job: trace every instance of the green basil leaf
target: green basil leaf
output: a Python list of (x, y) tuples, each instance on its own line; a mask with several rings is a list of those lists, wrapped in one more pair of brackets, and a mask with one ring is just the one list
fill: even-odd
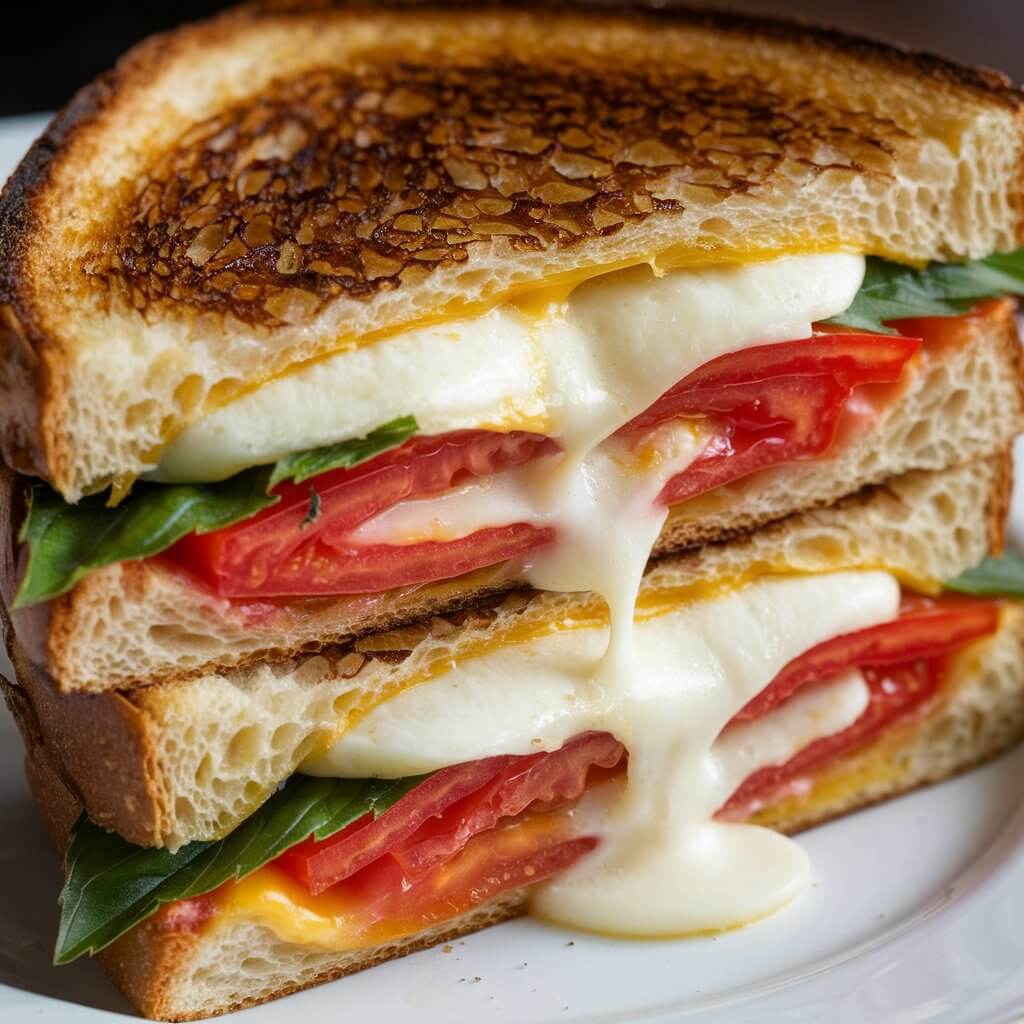
[(873, 257), (868, 259), (863, 283), (849, 309), (826, 322), (833, 324), (881, 333), (895, 333), (885, 322), (902, 318), (928, 316), (956, 316), (968, 311), (975, 302), (982, 299), (1024, 293), (1024, 247), (1010, 253), (998, 254), (982, 259), (959, 264), (934, 263), (923, 269), (916, 269)]
[(337, 468), (351, 468), (382, 452), (402, 444), (416, 433), (418, 426), (414, 416), (403, 416), (395, 419), (376, 429), (364, 437), (318, 448), (284, 457), (275, 465), (270, 480), (271, 488), (284, 480), (292, 479), (295, 483), (301, 483), (315, 476)]
[[(103, 495), (92, 495), (71, 506), (44, 483), (31, 486), (29, 508), (18, 539), (29, 546), (27, 567), (13, 602), (15, 609), (54, 598), (72, 588), (83, 576), (102, 566), (150, 557), (164, 551), (188, 533), (208, 533), (247, 519), (280, 499), (269, 492), (276, 484), (292, 478), (298, 483), (331, 469), (352, 467), (408, 440), (418, 429), (415, 417), (405, 416), (387, 423), (364, 437), (286, 457), (274, 465), (247, 470), (221, 483), (168, 485), (142, 482), (117, 507), (109, 507)], [(314, 521), (321, 510), (319, 494), (312, 497), (305, 526)]]
[(379, 816), (429, 775), (397, 780), (337, 780), (295, 775), (237, 828), (221, 841), (191, 843), (172, 853), (166, 850), (138, 847), (115, 834), (100, 829), (83, 814), (75, 824), (65, 864), (66, 878), (61, 897), (62, 912), (54, 959), (59, 965), (85, 954), (98, 952), (168, 903), (208, 893), (229, 880), (243, 878), (312, 835), (319, 840), (326, 839), (369, 812)]
[(1001, 596), (1024, 599), (1024, 557), (1016, 553), (1008, 552), (999, 558), (986, 557), (978, 566), (963, 573), (955, 579), (945, 584), (947, 589), (975, 596)]
[(118, 562), (144, 558), (160, 553), (190, 532), (207, 533), (250, 517), (279, 499), (268, 493), (268, 472), (265, 468), (243, 472), (222, 483), (193, 485), (142, 484), (117, 507), (108, 507), (104, 495), (92, 495), (71, 506), (45, 484), (32, 485), (28, 513), (19, 538), (28, 545), (28, 564), (13, 603), (16, 608), (58, 597), (94, 569)]

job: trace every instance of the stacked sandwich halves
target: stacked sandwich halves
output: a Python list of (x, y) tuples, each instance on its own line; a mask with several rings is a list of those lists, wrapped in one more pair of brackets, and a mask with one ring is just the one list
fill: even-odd
[(3, 592), (16, 679), (5, 690), (26, 742), (28, 775), (67, 872), (57, 960), (94, 952), (143, 1014), (187, 1020), (270, 998), (531, 910), (564, 926), (632, 936), (681, 935), (755, 921), (798, 897), (811, 872), (803, 851), (783, 834), (949, 775), (999, 753), (1024, 733), (1024, 611), (1004, 596), (1022, 587), (1013, 562), (999, 561), (1010, 479), (1008, 446), (1024, 420), (1014, 294), (1024, 291), (1024, 109), (1003, 77), (812, 30), (680, 11), (545, 9), (514, 5), (248, 7), (144, 43), (70, 103), (24, 160), (0, 199), (0, 417)]

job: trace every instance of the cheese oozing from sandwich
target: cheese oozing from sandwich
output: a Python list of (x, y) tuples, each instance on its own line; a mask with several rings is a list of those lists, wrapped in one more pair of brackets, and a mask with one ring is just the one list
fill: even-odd
[(286, 454), (361, 436), (395, 417), (414, 414), (423, 435), (466, 429), (527, 430), (558, 438), (566, 449), (608, 434), (650, 406), (668, 388), (714, 357), (755, 345), (809, 336), (811, 323), (841, 312), (851, 304), (864, 276), (863, 256), (828, 253), (786, 257), (765, 262), (658, 273), (646, 265), (588, 279), (560, 301), (526, 298), (503, 304), (478, 317), (414, 328), (310, 363), (267, 383), (203, 417), (175, 438), (162, 453), (157, 475), (162, 480), (195, 482), (223, 479), (248, 466), (272, 462)]
[[(588, 281), (541, 311), (506, 304), (477, 319), (413, 330), (313, 364), (237, 400), (187, 430), (165, 453), (160, 469), (166, 478), (213, 479), (290, 452), (361, 434), (398, 415), (413, 413), (425, 434), (480, 426), (536, 430), (558, 439), (563, 453), (451, 494), (391, 511), (361, 528), (366, 543), (458, 536), (486, 526), (522, 521), (555, 525), (557, 541), (529, 555), (521, 568), (527, 580), (542, 590), (597, 593), (608, 607), (607, 627), (557, 631), (534, 642), (500, 649), (386, 702), (303, 770), (345, 775), (399, 774), (502, 752), (550, 749), (588, 727), (611, 732), (630, 750), (628, 780), (614, 800), (583, 799), (576, 813), (604, 838), (597, 851), (542, 888), (536, 899), (537, 912), (570, 925), (629, 935), (682, 934), (754, 921), (790, 901), (807, 883), (807, 861), (798, 847), (773, 832), (711, 820), (725, 798), (726, 762), (742, 755), (712, 749), (725, 724), (795, 656), (822, 640), (891, 619), (897, 612), (900, 587), (884, 572), (764, 579), (719, 597), (677, 606), (634, 625), (637, 597), (646, 563), (668, 513), (656, 500), (666, 481), (690, 465), (706, 441), (698, 427), (669, 421), (636, 447), (612, 436), (678, 381), (717, 356), (758, 345), (808, 337), (815, 321), (840, 313), (851, 303), (864, 275), (864, 259), (855, 255), (792, 256), (758, 264), (656, 274), (650, 267), (635, 268)], [(479, 717), (486, 702), (464, 701), (450, 687), (474, 689), (487, 677), (510, 704), (503, 723)], [(833, 689), (846, 697), (819, 715), (823, 735), (856, 716), (858, 679)], [(389, 716), (399, 723), (405, 701), (431, 701), (436, 691), (438, 703), (413, 712), (419, 730), (387, 740)], [(784, 729), (764, 745), (778, 751)], [(363, 729), (384, 730), (359, 745)]]
[(539, 890), (533, 904), (540, 915), (588, 930), (640, 936), (684, 934), (750, 923), (782, 907), (804, 889), (810, 874), (806, 857), (794, 842), (765, 828), (714, 821), (714, 814), (743, 780), (762, 766), (783, 762), (813, 741), (852, 725), (867, 705), (867, 689), (859, 672), (848, 672), (822, 687), (808, 689), (765, 719), (722, 729), (793, 658), (825, 640), (890, 620), (898, 614), (900, 589), (895, 577), (880, 570), (762, 578), (713, 598), (684, 604), (640, 621), (624, 663), (615, 654), (614, 627), (566, 628), (460, 662), (442, 676), (402, 692), (377, 706), (334, 742), (304, 761), (303, 772), (338, 777), (400, 777), (496, 754), (522, 754), (559, 748), (567, 739), (591, 729), (612, 732), (629, 750), (628, 783), (586, 794), (574, 812), (579, 832), (603, 837), (598, 850)]

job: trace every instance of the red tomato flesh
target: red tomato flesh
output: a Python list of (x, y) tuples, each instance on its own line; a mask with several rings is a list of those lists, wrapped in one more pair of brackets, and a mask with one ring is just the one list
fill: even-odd
[[(609, 734), (589, 733), (576, 737), (554, 753), (489, 758), (438, 771), (375, 820), (369, 815), (324, 841), (308, 840), (282, 855), (264, 870), (285, 872), (344, 912), (367, 945), (412, 933), (455, 916), (507, 890), (537, 883), (572, 865), (599, 843), (598, 837), (576, 835), (566, 810), (588, 785), (625, 768), (625, 748)], [(810, 744), (786, 763), (765, 767), (747, 778), (718, 813), (724, 819), (741, 821), (835, 759), (864, 747), (892, 724), (921, 708), (941, 686), (950, 655), (997, 627), (999, 603), (951, 596), (938, 599), (906, 598), (899, 619), (818, 645), (786, 665), (766, 691), (736, 716), (737, 722), (767, 713), (798, 690), (853, 666), (862, 669), (870, 691), (865, 712), (849, 728)], [(161, 927), (176, 931), (195, 931), (217, 911), (217, 893), (171, 904), (161, 915)]]
[(323, 842), (309, 839), (284, 853), (276, 862), (315, 894), (328, 889), (385, 855), (397, 863), (408, 877), (420, 878), (459, 852), (474, 835), (492, 829), (500, 819), (514, 817), (533, 805), (548, 808), (581, 795), (592, 768), (614, 768), (624, 756), (624, 747), (607, 733), (586, 733), (572, 739), (556, 752), (519, 756), (498, 756), (440, 770), (409, 793), (376, 820), (369, 814)]
[(399, 862), (389, 857), (381, 858), (340, 882), (324, 895), (330, 906), (340, 906), (364, 944), (373, 945), (416, 932), (456, 916), (506, 891), (541, 882), (570, 866), (597, 846), (597, 838), (575, 836), (566, 814), (534, 814), (506, 821), (485, 833), (471, 838), (457, 856), (420, 876), (408, 876)]
[[(356, 467), (331, 471), (303, 484), (285, 483), (274, 489), (281, 501), (246, 521), (208, 534), (187, 536), (164, 555), (196, 573), (221, 596), (239, 599), (371, 592), (450, 577), (517, 556), (553, 540), (553, 531), (522, 524), (501, 525), (454, 541), (404, 545), (356, 546), (349, 539), (353, 530), (368, 519), (402, 501), (437, 495), (474, 477), (488, 476), (558, 452), (560, 447), (550, 438), (522, 432), (465, 431), (446, 435), (417, 437)], [(320, 500), (319, 514), (308, 523), (314, 489)]]
[[(324, 909), (341, 911), (367, 945), (412, 933), (453, 917), (502, 892), (541, 881), (570, 866), (598, 845), (598, 837), (576, 835), (567, 808), (586, 786), (625, 768), (625, 749), (609, 734), (585, 733), (553, 753), (488, 758), (437, 772), (375, 820), (367, 816), (325, 841), (307, 840), (262, 870), (283, 870), (329, 902)], [(751, 702), (734, 722), (768, 712), (801, 685), (812, 685), (845, 668), (860, 667), (871, 694), (867, 709), (851, 727), (812, 743), (784, 764), (768, 766), (749, 776), (718, 813), (723, 819), (742, 820), (827, 764), (868, 744), (883, 730), (922, 707), (942, 684), (949, 656), (971, 640), (995, 630), (998, 603), (952, 597), (939, 599), (907, 598), (899, 620), (819, 645), (786, 665), (768, 689), (776, 691), (770, 700)], [(217, 893), (172, 904), (161, 913), (161, 928), (192, 932), (217, 911)], [(941, 639), (925, 637), (923, 623), (940, 633)]]
[(805, 340), (757, 347), (717, 358), (697, 370), (625, 428), (629, 432), (676, 416), (713, 421), (715, 436), (694, 463), (667, 483), (658, 499), (666, 505), (676, 504), (770, 466), (823, 456), (834, 439), (843, 407), (855, 386), (896, 382), (921, 343), (918, 339), (896, 336), (834, 333)]
[(736, 716), (736, 720), (752, 720), (762, 716), (787, 699), (807, 683), (828, 678), (852, 666), (883, 666), (939, 656), (995, 631), (998, 625), (999, 608), (997, 603), (950, 596), (939, 599), (914, 598), (904, 602), (900, 617), (894, 621), (840, 636), (820, 644), (788, 664), (770, 685), (743, 708)]
[(943, 679), (947, 658), (937, 657), (888, 666), (861, 666), (869, 691), (869, 703), (862, 715), (847, 729), (815, 741), (788, 761), (778, 765), (766, 766), (746, 779), (718, 813), (719, 818), (742, 820), (769, 803), (795, 781), (807, 777), (835, 759), (864, 747), (888, 726), (919, 708), (937, 691)]
[[(669, 390), (651, 407), (622, 429), (631, 433), (675, 417), (701, 417), (749, 407), (752, 386), (773, 384), (778, 379), (828, 377), (844, 390), (868, 383), (887, 383), (898, 379), (907, 360), (921, 347), (919, 338), (861, 333), (828, 333), (801, 340), (757, 346), (718, 357), (700, 367)], [(785, 413), (763, 416), (755, 410), (741, 421), (748, 426), (787, 422), (791, 417)], [(741, 389), (739, 399), (733, 398), (733, 388)]]
[[(556, 539), (556, 531), (523, 523), (499, 524), (457, 539), (392, 545), (355, 543), (351, 533), (363, 522), (400, 502), (439, 494), (472, 478), (496, 474), (561, 451), (555, 440), (524, 432), (465, 431), (436, 437), (418, 437), (355, 468), (332, 471), (303, 484), (285, 484), (274, 491), (282, 497), (276, 505), (239, 524), (206, 535), (186, 537), (163, 556), (193, 571), (222, 597), (245, 600), (375, 592), (448, 578), (522, 556)], [(641, 435), (668, 418), (701, 418), (714, 423), (714, 437), (693, 465), (666, 485), (659, 500), (670, 505), (769, 466), (822, 455), (832, 442), (843, 405), (856, 385), (896, 381), (920, 343), (912, 338), (833, 332), (794, 342), (760, 346), (714, 359), (680, 382), (620, 432), (628, 437)], [(310, 519), (312, 491), (319, 496), (319, 514)]]

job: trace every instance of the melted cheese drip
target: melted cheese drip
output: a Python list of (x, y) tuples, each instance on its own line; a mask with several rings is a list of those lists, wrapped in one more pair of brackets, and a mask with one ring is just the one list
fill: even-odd
[[(307, 758), (301, 771), (331, 777), (401, 778), (497, 754), (522, 754), (554, 750), (584, 731), (606, 729), (617, 717), (614, 692), (595, 691), (589, 676), (608, 644), (608, 627), (559, 630), (458, 661), (449, 671), (425, 685), (409, 688), (374, 708), (330, 745)], [(765, 578), (636, 622), (636, 673), (652, 679), (668, 677), (666, 701), (689, 701), (718, 668), (726, 675), (726, 659), (734, 659), (748, 678), (738, 683), (730, 677), (734, 715), (746, 700), (746, 691), (760, 692), (782, 665), (815, 644), (840, 633), (867, 627), (892, 617), (899, 601), (899, 584), (884, 571)], [(808, 632), (793, 627), (802, 613), (810, 616)], [(746, 725), (733, 727), (722, 737), (742, 738)], [(740, 780), (762, 765), (750, 762)], [(714, 623), (714, 633), (706, 633), (705, 623)]]
[[(389, 930), (384, 934), (366, 935), (365, 925), (344, 898), (331, 890), (315, 897), (304, 887), (273, 867), (266, 867), (218, 891), (217, 928), (229, 930), (239, 922), (257, 922), (269, 928), (283, 941), (333, 950), (353, 950), (420, 930), (416, 922), (380, 922)], [(816, 738), (840, 731), (853, 723), (866, 707), (869, 693), (861, 675), (854, 670), (801, 694), (761, 720), (730, 728), (714, 745), (710, 754), (720, 793), (727, 793), (750, 774), (754, 763), (783, 763)], [(621, 797), (621, 785), (613, 781), (590, 793), (589, 805), (571, 813), (573, 831), (578, 833), (591, 826), (597, 808), (610, 806)], [(473, 713), (473, 701), (468, 691), (454, 706), (455, 714)], [(431, 729), (430, 742), (443, 735), (443, 729)], [(502, 693), (501, 686), (492, 688), (491, 698)], [(499, 749), (512, 753), (517, 747), (513, 744)], [(491, 719), (476, 723), (490, 728)]]
[[(360, 434), (398, 414), (413, 413), (426, 433), (471, 426), (545, 424), (544, 432), (559, 439), (564, 454), (521, 468), (487, 498), (482, 489), (417, 512), (440, 537), (511, 521), (500, 488), (512, 485), (527, 521), (557, 524), (559, 540), (531, 557), (524, 569), (528, 580), (543, 590), (595, 592), (608, 604), (609, 627), (551, 634), (552, 652), (528, 645), (510, 651), (504, 684), (529, 689), (549, 669), (568, 679), (594, 727), (614, 733), (631, 751), (628, 781), (619, 799), (602, 808), (584, 800), (581, 813), (598, 815), (603, 843), (597, 852), (544, 888), (537, 898), (538, 912), (571, 925), (633, 935), (676, 934), (749, 922), (788, 902), (804, 885), (808, 868), (799, 849), (780, 836), (749, 827), (713, 823), (716, 773), (708, 752), (726, 723), (788, 660), (819, 641), (893, 617), (899, 586), (883, 573), (766, 580), (644, 623), (643, 643), (634, 641), (634, 615), (641, 576), (668, 512), (654, 501), (664, 482), (687, 466), (702, 446), (698, 431), (668, 424), (645, 450), (630, 450), (610, 437), (678, 381), (712, 358), (747, 347), (809, 336), (812, 322), (839, 313), (850, 304), (864, 274), (862, 257), (833, 254), (787, 258), (758, 264), (656, 274), (648, 267), (626, 270), (583, 284), (540, 311), (507, 305), (471, 321), (418, 329), (368, 348), (340, 354), (270, 384), (207, 417), (172, 444), (160, 466), (167, 478), (211, 479), (294, 450)], [(366, 538), (416, 539), (423, 531), (397, 511), (364, 528)], [(576, 657), (560, 647), (566, 636), (581, 638)], [(495, 753), (493, 735), (481, 734), (486, 747), (471, 757)], [(420, 720), (448, 724), (449, 711)], [(444, 676), (410, 694), (441, 686)]]

